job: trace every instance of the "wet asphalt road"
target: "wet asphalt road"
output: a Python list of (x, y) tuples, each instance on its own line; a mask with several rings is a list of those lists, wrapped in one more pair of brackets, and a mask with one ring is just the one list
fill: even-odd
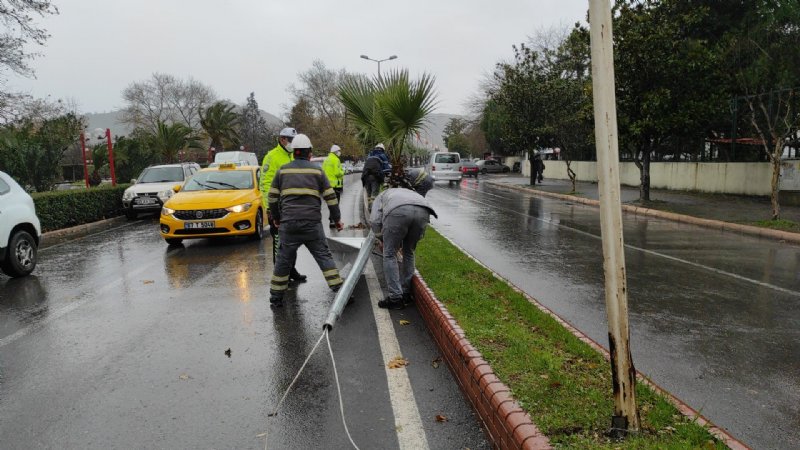
[[(35, 275), (22, 279), (0, 278), (0, 449), (47, 448), (264, 448), (265, 438), (269, 448), (349, 448), (341, 419), (333, 369), (324, 339), (275, 418), (269, 416), (321, 334), (324, 319), (333, 298), (311, 256), (304, 249), (299, 256), (298, 269), (309, 276), (309, 282), (299, 286), (285, 308), (273, 312), (266, 303), (272, 241), (252, 242), (234, 239), (220, 241), (192, 240), (180, 247), (170, 248), (158, 237), (156, 220), (147, 218), (95, 235), (43, 249)], [(485, 437), (444, 364), (434, 368), (438, 353), (414, 307), (386, 314), (370, 305), (382, 297), (372, 289), (381, 276), (370, 269), (356, 287), (355, 303), (348, 306), (330, 336), (340, 380), (347, 423), (354, 441), (362, 448), (488, 448)], [(403, 357), (411, 361), (406, 370), (412, 391), (398, 408), (393, 401), (396, 387), (387, 374), (388, 356), (378, 336), (381, 323), (395, 336)], [(346, 189), (343, 200), (346, 225), (358, 223), (357, 189)], [(418, 416), (420, 433), (409, 437), (410, 425), (398, 426), (409, 414)], [(410, 401), (415, 411), (397, 411)], [(436, 415), (447, 416), (448, 422), (436, 422)], [(352, 230), (342, 235), (357, 236), (363, 231)], [(400, 319), (411, 321), (409, 326), (398, 325)]]
[[(800, 246), (650, 218), (624, 215), (632, 351), (636, 368), (753, 448), (800, 449)], [(432, 222), (437, 230), (607, 348), (607, 324), (605, 312), (599, 209), (535, 196), (484, 184), (493, 177), (487, 176), (478, 181), (465, 179), (457, 188), (440, 183), (427, 195), (440, 217)]]

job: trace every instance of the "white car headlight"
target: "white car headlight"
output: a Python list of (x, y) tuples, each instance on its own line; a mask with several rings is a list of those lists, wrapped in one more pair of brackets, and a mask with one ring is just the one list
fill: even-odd
[(244, 203), (246, 204), (242, 204), (231, 207), (226, 208), (227, 211), (235, 213), (239, 213), (248, 211), (251, 207), (253, 203)]
[(123, 194), (123, 200), (128, 201), (133, 199), (136, 195), (133, 191), (126, 190)]
[(174, 210), (166, 207), (162, 207), (161, 214), (161, 215), (165, 215), (167, 216), (171, 215), (176, 211)]
[(161, 191), (157, 193), (157, 195), (162, 202), (162, 203), (169, 199), (174, 193), (174, 191), (170, 190), (164, 190), (166, 191)]

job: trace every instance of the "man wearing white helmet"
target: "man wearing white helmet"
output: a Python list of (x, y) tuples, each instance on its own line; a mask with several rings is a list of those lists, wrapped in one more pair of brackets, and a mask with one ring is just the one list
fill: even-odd
[[(340, 202), (343, 186), (344, 170), (343, 170), (340, 158), (341, 154), (341, 148), (337, 145), (333, 144), (331, 148), (328, 156), (322, 164), (322, 168), (326, 175), (329, 181), (331, 186), (336, 194), (338, 202)], [(336, 227), (335, 223), (331, 217), (330, 226), (331, 228)]]
[[(282, 129), (279, 134), (278, 141), (278, 145), (267, 153), (263, 159), (261, 170), (260, 188), (262, 196), (262, 202), (267, 208), (267, 217), (269, 225), (269, 231), (273, 241), (272, 256), (273, 263), (275, 264), (280, 244), (278, 228), (274, 223), (271, 212), (269, 209), (268, 194), (276, 173), (279, 168), (293, 160), (292, 147), (291, 143), (297, 134), (296, 129), (288, 127)], [(297, 272), (292, 265), (290, 276), (291, 280), (297, 282), (305, 282), (307, 277)]]
[(269, 203), (275, 225), (279, 228), (280, 239), (281, 243), (270, 284), (270, 303), (272, 307), (279, 307), (283, 305), (284, 296), (290, 282), (290, 271), (294, 266), (299, 246), (305, 245), (322, 271), (330, 290), (337, 291), (343, 283), (329, 248), (322, 224), (321, 205), (322, 199), (326, 202), (337, 230), (343, 229), (336, 195), (320, 166), (310, 161), (312, 146), (308, 137), (299, 133), (293, 140), (293, 161), (281, 167), (276, 173), (268, 194)]

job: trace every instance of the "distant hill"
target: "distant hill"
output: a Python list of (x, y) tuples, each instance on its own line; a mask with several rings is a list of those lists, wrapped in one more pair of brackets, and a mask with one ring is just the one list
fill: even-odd
[[(90, 113), (84, 114), (88, 121), (87, 130), (93, 130), (97, 128), (110, 128), (113, 136), (126, 136), (130, 134), (133, 128), (130, 125), (122, 123), (120, 119), (122, 115), (121, 111), (114, 111), (103, 113)], [(261, 113), (270, 128), (280, 128), (284, 123), (276, 116), (262, 110)]]
[(441, 150), (445, 149), (444, 143), (442, 137), (443, 131), (447, 124), (451, 118), (465, 118), (465, 116), (451, 114), (435, 113), (428, 116), (428, 124), (425, 130), (419, 133), (421, 138), (428, 141), (430, 147), (437, 147)]

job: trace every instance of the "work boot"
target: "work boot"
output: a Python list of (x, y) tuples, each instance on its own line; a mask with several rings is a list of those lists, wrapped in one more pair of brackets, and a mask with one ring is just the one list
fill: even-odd
[(339, 291), (343, 284), (344, 283), (341, 283), (336, 285), (330, 286), (330, 289), (335, 293)]
[(404, 308), (403, 297), (390, 297), (386, 299), (378, 302), (378, 306), (379, 308), (400, 310)]
[(299, 283), (303, 283), (307, 281), (307, 276), (301, 274), (294, 268), (292, 268), (289, 276), (289, 280), (290, 282)]
[(283, 305), (283, 298), (282, 296), (274, 295), (275, 294), (271, 295), (269, 300), (270, 302), (270, 306), (273, 307), (282, 307)]

